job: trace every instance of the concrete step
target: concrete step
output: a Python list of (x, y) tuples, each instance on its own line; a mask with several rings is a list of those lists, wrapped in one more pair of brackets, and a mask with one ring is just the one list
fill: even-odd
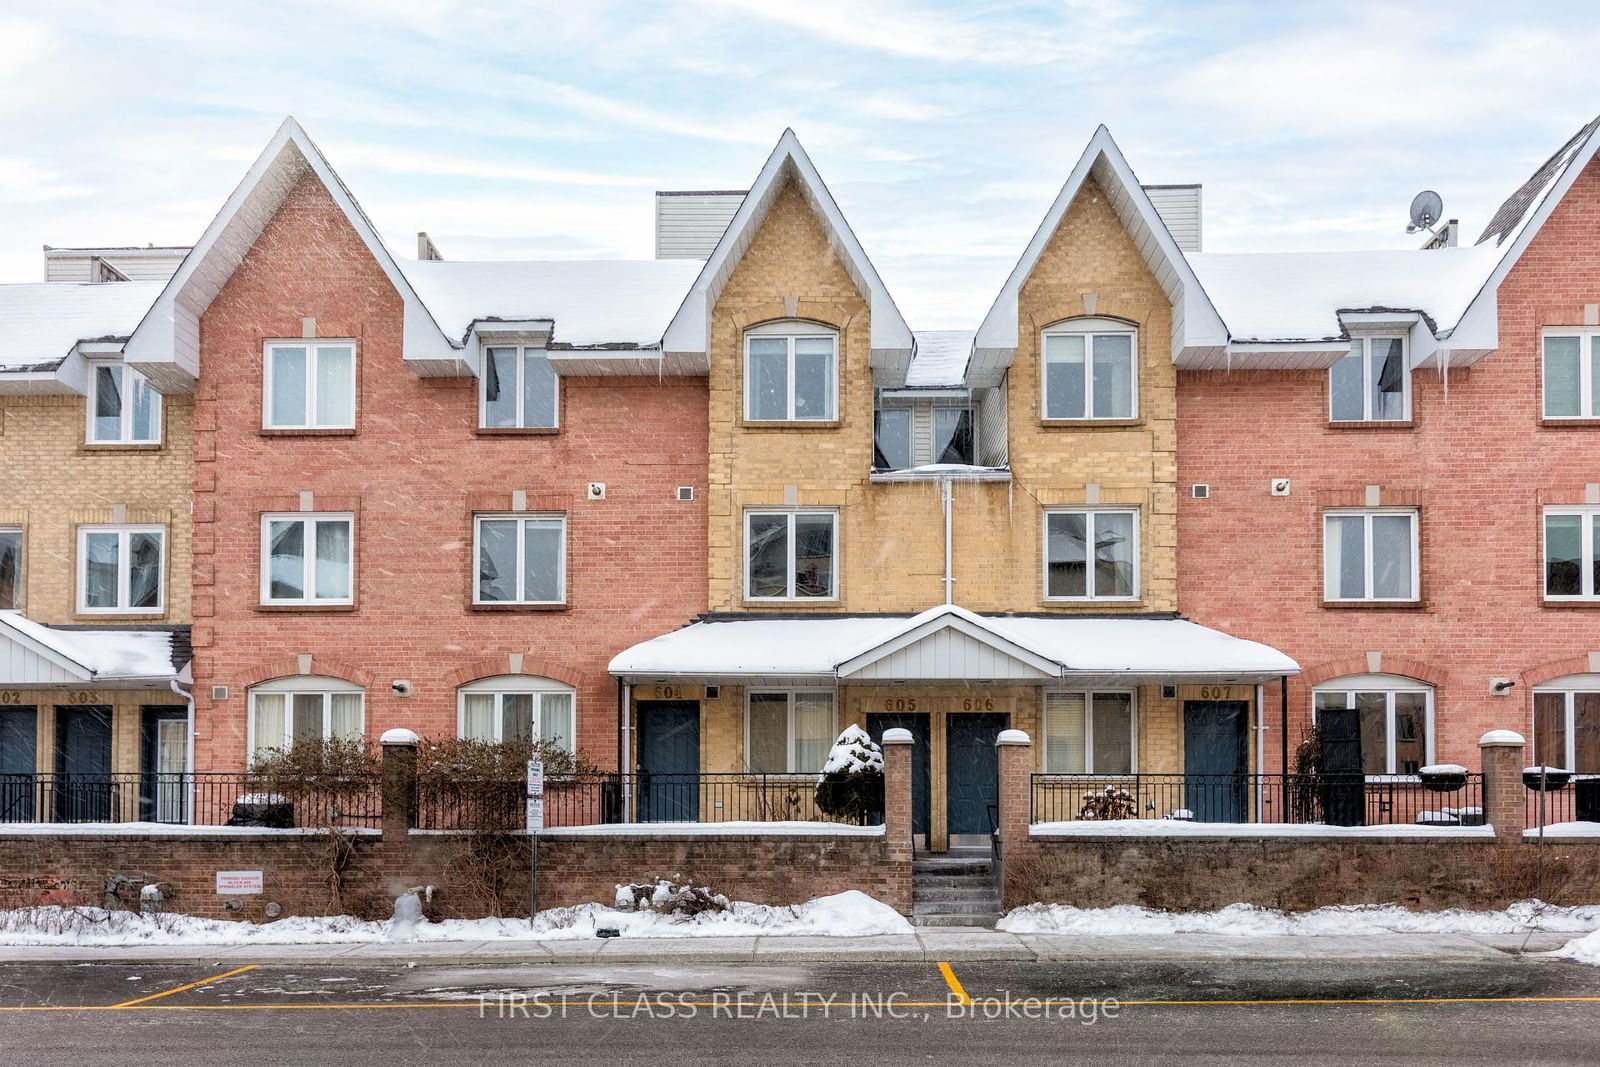
[(998, 900), (988, 900), (986, 901), (941, 901), (913, 902), (913, 917), (919, 919), (924, 916), (945, 915), (998, 915)]
[(966, 914), (939, 914), (914, 917), (916, 924), (925, 927), (964, 927), (992, 929), (1000, 917), (999, 911), (984, 915)]
[(998, 902), (999, 896), (997, 889), (990, 885), (953, 887), (926, 887), (915, 885), (913, 895), (914, 902), (933, 901), (977, 901)]
[(914, 875), (914, 885), (917, 889), (991, 887), (995, 884), (992, 875), (961, 874), (957, 875)]
[(913, 875), (991, 875), (993, 867), (992, 861), (985, 859), (937, 858), (913, 860)]

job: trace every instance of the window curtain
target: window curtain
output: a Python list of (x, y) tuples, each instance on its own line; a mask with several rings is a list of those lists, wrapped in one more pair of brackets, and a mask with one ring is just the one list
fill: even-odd
[(258, 759), (270, 750), (284, 747), (285, 723), (285, 695), (276, 693), (263, 693), (254, 695), (254, 746), (253, 759)]
[(487, 742), (494, 742), (495, 695), (491, 693), (468, 693), (463, 696), (463, 713), (462, 734), (464, 738)]
[(749, 771), (761, 773), (780, 773), (788, 770), (788, 696), (782, 693), (750, 694), (748, 713), (748, 749), (746, 762)]
[(1086, 700), (1082, 693), (1050, 693), (1046, 695), (1045, 708), (1046, 770), (1051, 773), (1083, 774), (1086, 769)]
[(1097, 693), (1092, 696), (1093, 734), (1093, 772), (1105, 774), (1128, 774), (1133, 772), (1132, 730), (1133, 726), (1132, 695), (1123, 693)]
[(795, 735), (794, 771), (807, 773), (820, 772), (835, 739), (834, 697), (829, 693), (795, 693), (794, 697)]
[(575, 752), (575, 726), (572, 693), (547, 692), (540, 695), (540, 739), (549, 744), (557, 746), (568, 752)]
[(362, 735), (362, 694), (341, 692), (332, 694), (330, 700), (331, 705), (329, 731), (329, 737), (350, 740), (359, 739)]

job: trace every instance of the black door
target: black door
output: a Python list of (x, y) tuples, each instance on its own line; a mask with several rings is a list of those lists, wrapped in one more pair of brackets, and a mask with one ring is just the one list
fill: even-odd
[(1195, 822), (1244, 822), (1248, 813), (1247, 793), (1248, 704), (1242, 701), (1185, 701), (1184, 707), (1185, 803)]
[(73, 706), (56, 708), (55, 804), (56, 818), (60, 821), (106, 821), (112, 819), (111, 746), (111, 708), (107, 706)]
[(32, 707), (13, 707), (0, 710), (0, 822), (26, 822), (33, 821), (36, 772), (36, 709)]
[(998, 757), (995, 744), (999, 732), (1007, 728), (1008, 715), (998, 714), (952, 714), (947, 717), (947, 813), (949, 834), (990, 835), (995, 830), (998, 813)]
[(700, 726), (698, 701), (641, 701), (638, 706), (638, 808), (640, 821), (699, 821)]
[(143, 821), (174, 823), (184, 822), (188, 791), (185, 780), (187, 737), (186, 727), (187, 711), (185, 706), (145, 706), (141, 713), (139, 819)]
[(929, 741), (930, 719), (928, 713), (868, 713), (867, 718), (867, 730), (872, 738), (881, 745), (883, 733), (888, 729), (901, 728), (910, 730), (913, 740), (911, 757), (912, 773), (912, 826), (914, 834), (925, 835), (929, 832), (930, 812), (929, 768)]
[(1322, 796), (1323, 820), (1331, 826), (1356, 826), (1365, 824), (1365, 780), (1361, 752), (1361, 726), (1359, 709), (1324, 709), (1317, 710), (1317, 724), (1320, 741), (1323, 771)]

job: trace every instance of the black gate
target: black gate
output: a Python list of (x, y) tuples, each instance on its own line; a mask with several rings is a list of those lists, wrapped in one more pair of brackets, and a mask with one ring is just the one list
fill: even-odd
[(1317, 711), (1317, 722), (1323, 764), (1322, 803), (1324, 822), (1337, 826), (1359, 826), (1365, 824), (1365, 779), (1362, 761), (1360, 713), (1358, 709), (1324, 709)]

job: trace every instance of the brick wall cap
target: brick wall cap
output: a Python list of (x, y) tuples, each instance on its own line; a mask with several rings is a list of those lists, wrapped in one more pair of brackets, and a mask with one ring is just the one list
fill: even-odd
[(1503, 729), (1489, 730), (1479, 738), (1479, 747), (1492, 747), (1525, 746), (1526, 742), (1524, 736), (1515, 731)]
[(995, 741), (996, 746), (1013, 745), (1031, 745), (1031, 738), (1026, 732), (1018, 729), (1006, 729), (999, 733)]
[(417, 746), (420, 742), (417, 734), (408, 728), (394, 728), (386, 731), (380, 736), (380, 744), (391, 746)]
[(901, 744), (912, 744), (914, 739), (910, 730), (905, 728), (891, 728), (884, 731), (880, 743), (884, 745)]

